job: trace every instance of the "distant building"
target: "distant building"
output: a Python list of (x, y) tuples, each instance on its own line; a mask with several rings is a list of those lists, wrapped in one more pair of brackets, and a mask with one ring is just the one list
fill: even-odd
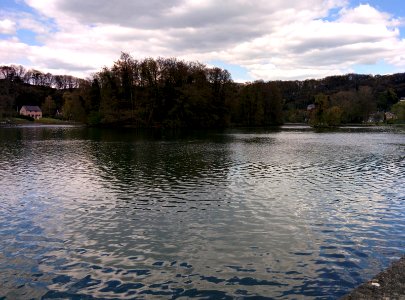
[(315, 109), (316, 107), (316, 105), (315, 104), (311, 104), (307, 106), (307, 111), (311, 111)]
[(397, 119), (397, 117), (394, 113), (388, 112), (386, 112), (385, 115), (385, 119), (386, 121), (395, 120)]
[(41, 109), (37, 106), (31, 106), (25, 105), (21, 107), (20, 111), (20, 115), (28, 116), (34, 118), (34, 119), (38, 119), (42, 118), (42, 113)]
[(382, 123), (384, 120), (385, 116), (384, 112), (378, 112), (370, 114), (369, 118), (368, 119), (368, 123)]

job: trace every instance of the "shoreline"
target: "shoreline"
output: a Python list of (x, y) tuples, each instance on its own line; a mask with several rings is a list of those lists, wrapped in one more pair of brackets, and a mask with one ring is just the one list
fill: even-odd
[(71, 126), (71, 125), (78, 126), (85, 126), (85, 124), (77, 122), (67, 121), (60, 120), (56, 119), (42, 118), (44, 119), (36, 120), (32, 121), (23, 119), (15, 118), (9, 118), (11, 119), (6, 119), (0, 120), (0, 127), (10, 127), (27, 126), (31, 127), (50, 126), (68, 125)]
[(346, 295), (339, 299), (342, 300), (367, 299), (367, 300), (378, 299), (385, 299), (389, 300), (400, 299), (405, 299), (405, 256), (394, 262), (386, 269), (378, 274), (370, 280), (362, 284)]

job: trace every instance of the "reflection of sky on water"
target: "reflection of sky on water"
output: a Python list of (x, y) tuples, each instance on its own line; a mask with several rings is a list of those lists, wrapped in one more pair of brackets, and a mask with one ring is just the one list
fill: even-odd
[[(2, 174), (0, 187), (11, 186), (4, 195), (0, 215), (5, 216), (12, 234), (0, 230), (1, 237), (8, 236), (16, 258), (32, 266), (32, 272), (42, 273), (33, 288), (30, 271), (26, 274), (32, 290), (43, 291), (47, 287), (55, 291), (73, 294), (88, 293), (105, 296), (121, 290), (151, 293), (167, 291), (179, 295), (191, 290), (214, 290), (234, 295), (238, 293), (268, 295), (270, 289), (273, 295), (324, 293), (341, 293), (343, 284), (347, 289), (375, 273), (403, 251), (405, 226), (403, 215), (404, 183), (403, 136), (395, 134), (347, 133), (341, 132), (316, 134), (312, 132), (291, 130), (272, 132), (233, 132), (205, 136), (167, 137), (132, 136), (129, 131), (118, 137), (109, 133), (79, 129), (49, 129), (44, 131), (16, 131), (17, 140), (8, 135), (0, 145)], [(9, 210), (24, 204), (24, 208), (11, 214)], [(9, 257), (0, 259), (3, 269)], [(21, 239), (22, 243), (13, 240), (13, 235)]]
[[(246, 195), (254, 195), (259, 198), (255, 201), (245, 201), (247, 211), (252, 210), (257, 213), (256, 220), (269, 220), (267, 224), (263, 221), (264, 231), (271, 234), (275, 222), (280, 223), (282, 230), (291, 229), (284, 240), (287, 242), (281, 247), (282, 242), (271, 236), (275, 243), (268, 248), (278, 247), (295, 255), (282, 259), (293, 262), (290, 266), (285, 265), (280, 270), (292, 269), (298, 265), (297, 255), (312, 255), (311, 264), (305, 266), (306, 271), (315, 267), (313, 275), (319, 277), (319, 264), (326, 264), (328, 260), (330, 267), (341, 269), (347, 268), (345, 279), (353, 282), (353, 269), (369, 267), (371, 261), (378, 259), (396, 258), (402, 253), (384, 253), (384, 248), (392, 246), (400, 250), (403, 244), (390, 225), (394, 224), (400, 228), (404, 228), (404, 223), (399, 212), (390, 213), (391, 205), (401, 209), (400, 199), (404, 192), (400, 187), (404, 180), (401, 170), (404, 166), (397, 145), (390, 147), (384, 146), (392, 137), (377, 136), (372, 139), (375, 144), (370, 144), (369, 136), (364, 135), (324, 134), (321, 139), (313, 134), (277, 133), (273, 134), (235, 135), (234, 160), (240, 164), (229, 177), (240, 179), (232, 184), (231, 188), (239, 192), (246, 190)], [(399, 196), (398, 201), (393, 201), (389, 194)], [(376, 273), (375, 269), (371, 268), (369, 274)], [(255, 161), (258, 156), (261, 160)], [(386, 224), (389, 219), (391, 224)]]

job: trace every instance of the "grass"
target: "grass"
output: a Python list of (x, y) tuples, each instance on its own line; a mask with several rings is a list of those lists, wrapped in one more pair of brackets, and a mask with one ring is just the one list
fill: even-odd
[(58, 119), (50, 118), (43, 118), (35, 120), (35, 123), (46, 124), (65, 124), (69, 123), (69, 122)]
[(26, 119), (18, 118), (9, 118), (5, 121), (9, 124), (24, 124), (31, 123), (31, 121)]
[(35, 124), (56, 125), (61, 125), (80, 124), (76, 122), (62, 120), (53, 118), (47, 118), (49, 117), (34, 120), (34, 121), (16, 117), (12, 117), (8, 118), (4, 118), (0, 119), (0, 124), (9, 124), (13, 125), (26, 124)]

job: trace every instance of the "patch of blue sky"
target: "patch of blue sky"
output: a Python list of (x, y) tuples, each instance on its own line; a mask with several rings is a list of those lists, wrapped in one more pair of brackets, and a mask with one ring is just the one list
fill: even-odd
[[(373, 7), (382, 12), (390, 13), (394, 18), (405, 18), (405, 9), (404, 0), (388, 0), (390, 1), (384, 0), (350, 0), (349, 7), (353, 8), (360, 5), (364, 5), (368, 4)], [(343, 8), (340, 7), (330, 10), (328, 16), (321, 19), (331, 21), (335, 21), (339, 16), (339, 11)]]
[[(32, 18), (46, 26), (50, 32), (57, 32), (57, 26), (54, 20), (45, 18), (43, 15), (38, 14), (38, 12), (29, 6), (25, 4), (25, 2), (21, 0), (1, 0), (0, 10), (0, 14), (7, 15), (7, 13), (23, 16), (27, 15), (28, 16), (32, 16)], [(23, 37), (25, 40), (25, 32)]]
[(49, 32), (51, 33), (55, 33), (59, 31), (59, 30), (58, 26), (54, 20), (48, 20), (47, 24), (48, 26)]
[(363, 4), (368, 4), (373, 7), (381, 11), (386, 12), (391, 14), (395, 17), (404, 17), (405, 13), (405, 9), (404, 2), (403, 0), (388, 0), (390, 1), (384, 0), (351, 0), (350, 3), (352, 7), (354, 7)]
[(35, 10), (34, 10), (29, 6), (24, 3), (24, 1), (20, 0), (1, 0), (1, 3), (0, 10), (13, 11), (31, 13), (36, 14)]
[(41, 24), (42, 24), (43, 27), (47, 29), (45, 30), (50, 33), (54, 33), (58, 31), (58, 26), (55, 20), (56, 19), (47, 18), (41, 17), (43, 18), (37, 18), (36, 21)]
[(231, 76), (234, 81), (242, 81), (242, 82), (246, 81), (250, 81), (254, 80), (248, 73), (247, 69), (243, 67), (238, 65), (225, 63), (224, 61), (218, 60), (212, 60), (208, 62), (206, 62), (210, 65), (221, 68), (221, 69), (225, 69), (230, 72)]
[(336, 8), (329, 10), (328, 15), (325, 17), (321, 18), (322, 20), (331, 22), (336, 21), (339, 17), (339, 12), (341, 11), (342, 7), (337, 7), (339, 8)]
[(23, 43), (34, 46), (39, 46), (44, 45), (37, 40), (37, 34), (30, 30), (24, 29), (20, 29), (18, 30), (17, 31), (17, 36), (19, 40)]
[(397, 73), (398, 69), (391, 65), (390, 65), (383, 61), (379, 61), (375, 64), (363, 65), (356, 65), (352, 67), (354, 71), (354, 73), (361, 74), (367, 74), (380, 75)]
[(9, 38), (13, 35), (5, 34), (1, 34), (0, 32), (0, 40), (4, 40), (11, 39)]

